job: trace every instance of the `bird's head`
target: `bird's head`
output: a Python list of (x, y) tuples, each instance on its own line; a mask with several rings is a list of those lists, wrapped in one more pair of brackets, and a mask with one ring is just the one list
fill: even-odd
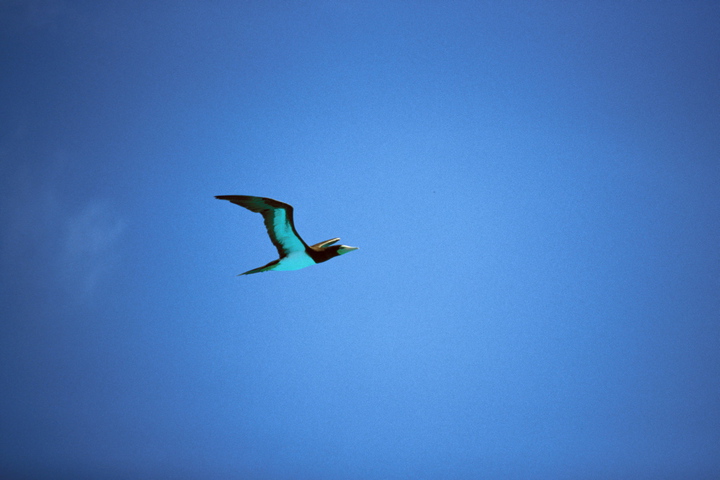
[(337, 254), (340, 255), (350, 252), (354, 250), (356, 250), (360, 247), (355, 247), (343, 245), (336, 245), (338, 246), (331, 247), (329, 248), (333, 248), (337, 249)]
[[(337, 256), (339, 256), (354, 250), (356, 250), (359, 248), (344, 245), (340, 245), (324, 246), (318, 247), (320, 244), (310, 247), (314, 251), (313, 258), (317, 264), (328, 260)], [(323, 244), (327, 245), (328, 242), (320, 242)]]
[(344, 254), (354, 250), (358, 250), (358, 247), (354, 247), (343, 245), (331, 245), (334, 243), (338, 242), (341, 238), (334, 238), (316, 244), (309, 248), (311, 248), (317, 251), (322, 251), (330, 253), (334, 256)]

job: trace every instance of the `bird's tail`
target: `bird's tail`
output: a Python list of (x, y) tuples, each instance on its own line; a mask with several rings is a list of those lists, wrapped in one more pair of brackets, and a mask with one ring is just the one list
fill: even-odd
[(263, 272), (273, 270), (276, 265), (277, 265), (278, 261), (279, 260), (275, 260), (265, 265), (237, 275), (238, 276), (246, 275)]

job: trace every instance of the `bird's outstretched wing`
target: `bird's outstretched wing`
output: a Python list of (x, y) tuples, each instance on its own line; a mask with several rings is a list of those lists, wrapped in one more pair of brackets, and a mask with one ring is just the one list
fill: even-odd
[(335, 238), (324, 241), (311, 246), (310, 248), (313, 249), (318, 250), (329, 246), (339, 241), (340, 240), (339, 236), (338, 238)]
[(251, 196), (233, 195), (215, 196), (216, 199), (227, 200), (235, 204), (246, 208), (254, 212), (261, 213), (267, 230), (271, 240), (277, 249), (280, 257), (283, 257), (293, 252), (305, 251), (307, 245), (298, 234), (294, 226), (292, 206), (269, 198)]

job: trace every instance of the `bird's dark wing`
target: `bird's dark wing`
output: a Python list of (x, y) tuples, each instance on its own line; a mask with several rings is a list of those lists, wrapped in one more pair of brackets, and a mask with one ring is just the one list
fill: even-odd
[(317, 250), (322, 249), (339, 241), (340, 240), (339, 236), (338, 238), (335, 238), (321, 242), (311, 246), (310, 248), (313, 249)]
[(293, 219), (293, 207), (287, 204), (268, 198), (251, 196), (231, 195), (224, 195), (222, 196), (216, 196), (217, 199), (226, 200), (255, 212), (262, 214), (266, 228), (272, 242), (278, 250), (280, 257), (285, 256), (293, 252), (304, 251), (308, 245), (304, 242), (295, 229)]

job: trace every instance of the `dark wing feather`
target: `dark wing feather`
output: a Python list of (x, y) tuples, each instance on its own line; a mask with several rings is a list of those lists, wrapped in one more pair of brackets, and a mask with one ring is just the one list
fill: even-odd
[(320, 242), (314, 245), (310, 246), (310, 248), (316, 250), (320, 250), (329, 246), (339, 241), (340, 240), (339, 236), (338, 238), (335, 238)]
[(255, 212), (262, 214), (266, 228), (272, 242), (277, 249), (281, 257), (285, 256), (293, 252), (304, 251), (308, 245), (304, 242), (295, 229), (293, 218), (293, 207), (287, 204), (268, 198), (251, 196), (231, 195), (225, 195), (223, 196), (216, 196), (217, 199), (226, 200)]

